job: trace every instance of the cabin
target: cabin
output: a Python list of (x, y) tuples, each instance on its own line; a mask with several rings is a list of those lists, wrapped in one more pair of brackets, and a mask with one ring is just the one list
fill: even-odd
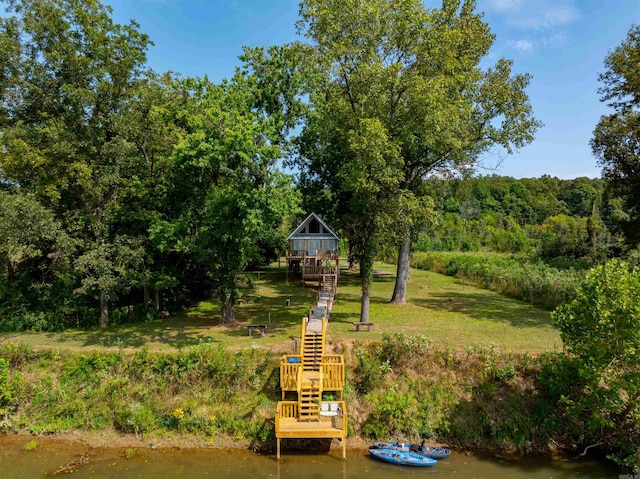
[(297, 226), (287, 238), (288, 248), (286, 253), (287, 271), (287, 281), (300, 280), (305, 284), (309, 281), (319, 283), (323, 290), (335, 290), (339, 278), (339, 237), (318, 215), (312, 213), (307, 216), (305, 220)]

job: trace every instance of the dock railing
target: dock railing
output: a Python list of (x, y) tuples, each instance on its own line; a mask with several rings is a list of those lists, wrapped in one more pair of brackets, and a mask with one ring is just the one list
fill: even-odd
[(345, 384), (345, 373), (344, 360), (342, 355), (323, 355), (320, 366), (321, 367), (322, 387), (323, 391), (331, 390), (335, 391), (343, 389)]
[(302, 367), (302, 357), (299, 355), (283, 355), (280, 367), (280, 386), (284, 399), (284, 391), (293, 391), (297, 390), (297, 384), (298, 372)]
[(281, 426), (280, 421), (283, 418), (298, 418), (298, 405), (297, 401), (281, 401), (278, 402), (275, 420), (276, 434), (280, 431)]

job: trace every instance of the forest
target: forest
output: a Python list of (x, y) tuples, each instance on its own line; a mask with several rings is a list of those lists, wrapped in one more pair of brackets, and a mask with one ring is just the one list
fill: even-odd
[(476, 158), (496, 145), (512, 152), (532, 141), (539, 126), (525, 92), (530, 76), (511, 72), (511, 60), (502, 59), (484, 70), (479, 64), (494, 40), (472, 1), (446, 0), (440, 9), (426, 9), (420, 1), (377, 0), (362, 11), (337, 12), (326, 0), (301, 1), (299, 27), (307, 40), (268, 48), (246, 46), (233, 76), (215, 85), (207, 78), (183, 78), (179, 74), (151, 71), (145, 56), (151, 40), (134, 21), (123, 26), (113, 22), (110, 8), (95, 0), (9, 0), (0, 23), (0, 267), (0, 330), (58, 330), (153, 318), (213, 295), (221, 305), (221, 322), (230, 322), (248, 279), (246, 274), (284, 254), (286, 234), (308, 212), (315, 211), (336, 227), (344, 239), (344, 254), (358, 263), (362, 282), (362, 318), (367, 319), (373, 260), (398, 262), (397, 284), (391, 302), (403, 304), (410, 256), (428, 252), (498, 253), (560, 270), (583, 271), (614, 256), (637, 262), (638, 222), (637, 140), (637, 85), (624, 66), (638, 51), (638, 29), (632, 26), (627, 41), (605, 59), (601, 96), (617, 111), (597, 124), (591, 148), (603, 168), (603, 179), (513, 178), (477, 175)]

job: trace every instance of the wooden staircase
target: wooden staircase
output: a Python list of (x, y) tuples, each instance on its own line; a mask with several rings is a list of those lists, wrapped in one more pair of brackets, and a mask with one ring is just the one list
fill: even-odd
[(322, 394), (320, 381), (316, 379), (305, 379), (303, 375), (298, 396), (298, 407), (300, 420), (305, 421), (314, 420), (312, 421), (317, 421), (319, 417), (319, 405), (321, 400)]
[[(309, 315), (302, 318), (301, 340), (298, 354), (284, 355), (280, 368), (280, 386), (282, 393), (282, 400), (278, 404), (275, 421), (277, 446), (277, 457), (280, 458), (280, 440), (288, 438), (338, 438), (342, 440), (343, 459), (346, 455), (347, 417), (343, 393), (345, 381), (345, 369), (343, 355), (325, 355), (325, 340), (336, 287), (336, 276), (327, 274), (323, 279), (322, 288), (318, 293), (317, 300)], [(287, 400), (285, 394), (296, 391), (298, 397)], [(323, 401), (323, 392), (333, 393), (331, 399), (328, 395)]]
[(301, 355), (303, 359), (303, 367), (304, 371), (319, 371), (320, 365), (324, 351), (324, 343), (322, 334), (310, 333), (305, 333), (303, 341)]
[(300, 355), (302, 358), (302, 365), (301, 378), (299, 382), (298, 397), (298, 408), (300, 420), (304, 421), (313, 420), (318, 420), (319, 416), (319, 406), (322, 396), (322, 381), (320, 367), (324, 350), (324, 339), (323, 335), (308, 331), (306, 329), (301, 347)]
[(325, 274), (322, 278), (321, 293), (329, 293), (332, 297), (336, 294), (337, 288), (337, 278), (335, 274)]

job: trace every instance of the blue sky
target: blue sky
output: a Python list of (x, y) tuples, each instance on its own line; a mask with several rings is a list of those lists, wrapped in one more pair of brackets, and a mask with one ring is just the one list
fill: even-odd
[[(485, 18), (497, 38), (485, 64), (492, 64), (500, 57), (514, 59), (514, 71), (530, 73), (533, 77), (528, 91), (536, 117), (546, 125), (539, 130), (533, 143), (511, 156), (497, 150), (481, 158), (484, 168), (478, 171), (484, 174), (494, 173), (516, 177), (538, 177), (544, 174), (566, 179), (582, 176), (599, 177), (600, 171), (588, 145), (592, 132), (601, 115), (610, 112), (599, 100), (597, 75), (603, 70), (604, 56), (624, 40), (632, 23), (640, 23), (640, 0), (477, 0), (477, 10), (485, 12)], [(151, 67), (160, 72), (171, 70), (186, 76), (209, 76), (214, 82), (232, 75), (243, 44), (268, 46), (296, 40), (295, 23), (298, 11), (298, 0), (104, 0), (113, 6), (115, 21), (122, 23), (134, 18), (155, 43), (148, 56)], [(426, 0), (428, 7), (439, 6), (440, 1)]]

